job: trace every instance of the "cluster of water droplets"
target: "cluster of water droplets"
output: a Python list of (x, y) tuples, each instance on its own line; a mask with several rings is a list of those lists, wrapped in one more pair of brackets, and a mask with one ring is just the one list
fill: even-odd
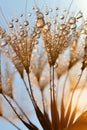
[[(83, 15), (81, 11), (80, 10), (76, 16), (73, 16), (67, 17), (69, 12), (65, 9), (60, 15), (60, 11), (58, 7), (56, 7), (54, 11), (51, 7), (48, 11), (48, 8), (45, 12), (41, 12), (39, 8), (33, 8), (34, 14), (35, 15), (36, 15), (33, 20), (34, 21), (32, 25), (31, 24), (31, 18), (33, 14), (32, 13), (22, 14), (21, 13), (20, 18), (12, 18), (10, 23), (8, 25), (8, 30), (7, 34), (5, 29), (0, 28), (0, 40), (2, 41), (0, 45), (0, 48), (7, 45), (8, 44), (12, 46), (14, 50), (19, 56), (21, 59), (22, 57), (22, 62), (24, 62), (24, 66), (26, 65), (24, 58), (28, 55), (26, 54), (31, 55), (33, 48), (39, 43), (39, 39), (41, 35), (42, 37), (44, 42), (44, 46), (46, 49), (48, 57), (48, 62), (49, 60), (50, 65), (54, 65), (59, 54), (67, 47), (68, 47), (74, 38), (72, 38), (76, 35), (77, 31), (77, 23), (79, 19), (83, 17)], [(30, 62), (29, 59), (30, 58), (27, 58), (28, 62)], [(28, 47), (27, 51), (26, 52), (26, 47)], [(31, 41), (31, 43), (33, 44), (29, 45)], [(21, 53), (18, 53), (19, 52)], [(28, 65), (29, 67), (29, 64)]]

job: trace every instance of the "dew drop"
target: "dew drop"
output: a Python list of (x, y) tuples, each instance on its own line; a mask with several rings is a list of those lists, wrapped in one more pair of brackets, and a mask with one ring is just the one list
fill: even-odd
[(11, 37), (10, 36), (6, 36), (6, 41), (10, 41), (11, 39)]
[(37, 15), (37, 17), (38, 19), (43, 18), (43, 15), (40, 11)]
[(29, 24), (29, 22), (28, 21), (24, 21), (24, 26), (28, 26)]
[(28, 13), (28, 17), (31, 17), (31, 13)]
[(23, 15), (22, 13), (20, 17), (23, 17)]
[(10, 23), (9, 26), (9, 28), (13, 28), (14, 27), (13, 23)]
[(15, 18), (15, 22), (18, 22), (19, 21), (18, 18)]
[(69, 32), (66, 30), (64, 30), (63, 33), (63, 35), (67, 35)]
[(86, 32), (84, 28), (81, 32), (81, 34), (85, 34)]
[(57, 8), (56, 6), (56, 10), (59, 10), (58, 6)]
[(17, 36), (15, 35), (13, 35), (12, 38), (13, 41), (17, 39)]
[(60, 19), (63, 20), (64, 19), (64, 15), (60, 15)]
[(75, 24), (76, 22), (76, 18), (75, 17), (71, 17), (69, 20), (70, 25), (71, 24)]
[(45, 23), (43, 18), (38, 18), (36, 22), (37, 29), (38, 28), (42, 28), (43, 27)]
[(37, 8), (36, 7), (35, 12), (39, 12), (39, 8)]
[(6, 46), (7, 44), (8, 43), (4, 40), (1, 40), (0, 45), (2, 47)]
[(76, 28), (76, 24), (72, 24), (71, 27), (71, 29), (75, 29)]
[(53, 24), (56, 24), (58, 22), (55, 20), (53, 20)]
[(76, 16), (76, 19), (78, 19), (84, 16), (83, 15), (83, 14), (80, 10)]
[(47, 11), (46, 10), (45, 15), (49, 15), (49, 11)]
[(54, 68), (57, 68), (58, 67), (58, 63), (56, 62), (54, 66)]
[(49, 30), (50, 30), (50, 26), (47, 24), (45, 24), (44, 28), (43, 26), (43, 31), (46, 32)]
[(20, 31), (20, 36), (23, 36), (24, 35), (24, 31), (22, 31), (24, 30)]
[(23, 26), (21, 24), (19, 28), (22, 29), (23, 29)]
[(64, 30), (66, 27), (66, 25), (65, 24), (61, 24), (60, 26), (60, 30)]
[(51, 12), (53, 12), (53, 9), (51, 8), (48, 10)]

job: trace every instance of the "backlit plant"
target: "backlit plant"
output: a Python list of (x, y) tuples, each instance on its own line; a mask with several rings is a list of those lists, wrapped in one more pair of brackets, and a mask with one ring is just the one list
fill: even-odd
[[(83, 17), (81, 10), (76, 16), (69, 15), (71, 4), (68, 9), (69, 10), (64, 10), (64, 14), (60, 15), (58, 14), (60, 10), (56, 6), (56, 16), (55, 13), (52, 19), (50, 17), (53, 9), (46, 10), (44, 14), (37, 6), (33, 7), (35, 17), (33, 17), (33, 23), (30, 22), (32, 15), (28, 13), (29, 19), (27, 18), (25, 13), (25, 20), (21, 20), (23, 16), (22, 14), (20, 18), (13, 18), (8, 25), (8, 32), (0, 26), (0, 56), (5, 54), (6, 59), (10, 59), (15, 67), (16, 71), (18, 71), (23, 82), (29, 97), (32, 103), (38, 120), (43, 130), (71, 130), (80, 127), (81, 122), (85, 122), (87, 115), (87, 111), (86, 109), (76, 118), (78, 111), (78, 103), (82, 92), (86, 85), (87, 78), (87, 74), (86, 75), (85, 81), (76, 99), (75, 107), (72, 109), (73, 98), (76, 91), (81, 81), (82, 76), (84, 70), (86, 74), (87, 72), (86, 70), (87, 64), (87, 28), (87, 24), (86, 20), (79, 22)], [(13, 96), (12, 87), (15, 72), (11, 72), (6, 62), (6, 66), (5, 79), (1, 67), (2, 66), (1, 62), (2, 58), (0, 58), (0, 94), (4, 97), (11, 107), (20, 121), (30, 130), (39, 130), (38, 126), (33, 123), (17, 102)], [(75, 84), (71, 89), (71, 86), (70, 71), (80, 62), (79, 74)], [(35, 96), (33, 92), (33, 87), (34, 85), (39, 87), (39, 90), (41, 94), (41, 98), (42, 102), (40, 107), (36, 100)], [(3, 115), (2, 105), (0, 103), (0, 115), (7, 120), (12, 124), (18, 129), (20, 130), (11, 120)], [(22, 114), (24, 118), (21, 117), (21, 116), (15, 108), (14, 105), (15, 104)], [(62, 85), (60, 86), (61, 79), (63, 78), (64, 74), (66, 74)], [(69, 99), (67, 99), (67, 104), (65, 101), (68, 91), (69, 93)], [(59, 93), (58, 91), (59, 89), (62, 96), (60, 99), (58, 95)], [(45, 92), (48, 87), (48, 95), (45, 95)], [(68, 57), (64, 54), (68, 51)], [(82, 41), (81, 45), (79, 45), (79, 41)], [(5, 86), (8, 88), (4, 89), (4, 87)], [(13, 100), (14, 104), (10, 101)], [(64, 56), (64, 59), (60, 59)], [(62, 90), (59, 88), (62, 86)], [(68, 85), (66, 87), (67, 81)], [(48, 100), (45, 96), (47, 96)], [(67, 89), (68, 87), (69, 91)]]

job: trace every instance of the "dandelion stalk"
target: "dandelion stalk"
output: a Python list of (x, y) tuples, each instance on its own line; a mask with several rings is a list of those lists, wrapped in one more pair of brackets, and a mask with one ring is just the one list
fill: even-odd
[(61, 118), (60, 125), (61, 123), (61, 128), (63, 128), (64, 118), (65, 111), (64, 102), (64, 95), (66, 84), (66, 83), (68, 76), (68, 72), (67, 72), (64, 82), (63, 86), (63, 90), (61, 102)]
[(18, 114), (13, 106), (4, 93), (3, 91), (2, 94), (2, 95), (11, 107), (19, 119), (22, 121), (22, 120), (19, 114)]
[(26, 118), (29, 123), (30, 123), (30, 121), (28, 117), (21, 107), (20, 106), (14, 98), (13, 100), (18, 107), (22, 113)]
[(71, 0), (71, 2), (68, 8), (68, 11), (65, 18), (65, 22), (64, 23), (66, 22), (69, 12), (71, 8), (72, 4), (74, 0)]
[[(22, 78), (23, 81), (27, 92), (28, 92), (29, 97), (30, 97), (33, 104), (34, 104), (34, 102), (31, 95), (29, 88), (28, 88), (26, 83), (24, 79)], [(30, 86), (30, 85), (29, 84), (29, 86)]]
[(43, 110), (44, 114), (46, 110), (45, 109), (45, 105), (44, 98), (43, 89), (41, 92), (42, 100)]
[(21, 130), (20, 128), (11, 121), (6, 117), (3, 115), (2, 118), (3, 118), (16, 128), (16, 129)]
[(73, 90), (71, 95), (69, 104), (66, 115), (64, 121), (64, 126), (66, 129), (70, 115), (72, 106), (72, 101), (74, 93), (80, 81), (82, 74), (82, 70), (81, 73), (77, 82)]
[(52, 75), (51, 70), (51, 65), (50, 68), (50, 102), (52, 105), (52, 86), (51, 81), (52, 83), (51, 78), (51, 73)]
[(2, 93), (3, 96), (8, 103), (11, 107), (17, 116), (25, 126), (31, 130), (38, 130), (38, 128), (30, 122), (30, 124), (26, 124), (28, 123), (24, 121), (16, 111), (12, 104), (11, 103), (5, 95), (6, 94)]
[[(68, 126), (69, 127), (74, 124), (73, 123), (77, 110), (77, 108), (79, 101), (80, 98), (85, 86), (85, 82), (82, 88), (79, 93), (78, 98), (77, 96), (77, 100), (75, 104), (76, 107), (74, 109), (71, 115), (70, 120)], [(86, 76), (87, 76), (87, 75), (86, 74)]]
[(55, 89), (54, 78), (54, 65), (52, 69), (53, 69), (53, 85), (52, 83), (53, 87), (52, 85), (53, 89), (53, 100), (55, 100)]
[(31, 83), (30, 79), (30, 75), (28, 73), (27, 77), (28, 75), (28, 81), (30, 88), (31, 95), (33, 102), (34, 105), (36, 105), (36, 103), (33, 93)]

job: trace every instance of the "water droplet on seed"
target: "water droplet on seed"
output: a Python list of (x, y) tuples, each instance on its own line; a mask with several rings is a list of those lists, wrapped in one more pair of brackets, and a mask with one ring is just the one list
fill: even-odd
[(66, 25), (65, 24), (61, 24), (60, 26), (60, 30), (64, 30), (66, 27)]
[(19, 21), (18, 18), (15, 18), (15, 22), (18, 22)]
[(15, 35), (13, 35), (12, 38), (13, 41), (17, 39), (17, 36)]
[(56, 6), (56, 10), (59, 10), (58, 6), (57, 8)]
[(60, 15), (60, 19), (63, 20), (64, 19), (64, 15)]
[(47, 24), (45, 24), (44, 28), (43, 26), (43, 31), (46, 32), (49, 30), (50, 30), (50, 26)]
[(75, 29), (76, 28), (76, 24), (72, 24), (71, 27), (71, 29)]
[(9, 28), (13, 28), (14, 27), (13, 23), (10, 23), (9, 26)]
[(28, 26), (29, 24), (29, 22), (28, 21), (24, 21), (24, 26)]
[(76, 16), (76, 19), (78, 19), (84, 16), (83, 15), (83, 14), (80, 10)]
[(75, 24), (76, 22), (76, 18), (75, 17), (71, 17), (69, 20), (70, 25), (71, 24)]
[(28, 13), (28, 17), (32, 16), (31, 15), (31, 13)]
[(37, 28), (42, 28), (43, 27), (45, 23), (43, 18), (38, 18), (36, 24)]

